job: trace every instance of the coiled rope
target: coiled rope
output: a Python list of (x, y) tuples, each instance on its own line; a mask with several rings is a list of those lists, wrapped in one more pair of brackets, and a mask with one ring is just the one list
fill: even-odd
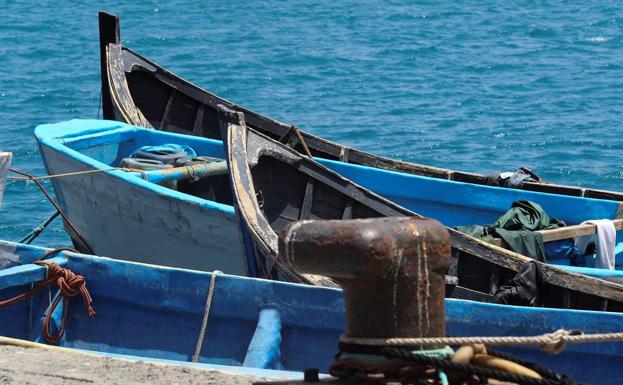
[[(43, 337), (49, 343), (56, 344), (60, 341), (66, 329), (67, 317), (67, 310), (69, 298), (78, 294), (82, 294), (83, 303), (88, 315), (93, 316), (95, 312), (92, 306), (92, 299), (89, 292), (86, 287), (86, 281), (84, 277), (76, 274), (69, 270), (61, 267), (55, 263), (38, 260), (34, 264), (45, 267), (47, 272), (46, 279), (35, 284), (33, 288), (12, 298), (0, 301), (0, 307), (8, 306), (26, 299), (43, 290), (55, 284), (59, 290), (59, 295), (56, 296), (49, 307), (43, 323)], [(62, 318), (59, 330), (53, 335), (50, 331), (50, 324), (52, 316), (62, 299), (63, 302), (62, 307)]]
[(402, 346), (420, 346), (484, 344), (489, 346), (532, 345), (538, 345), (542, 351), (553, 355), (561, 353), (568, 343), (614, 342), (617, 341), (623, 341), (623, 332), (613, 333), (605, 333), (585, 334), (575, 331), (568, 331), (563, 329), (559, 329), (551, 333), (535, 336), (503, 336), (481, 337), (450, 337), (428, 338), (391, 338), (387, 339), (379, 338), (364, 338), (352, 337), (344, 335), (340, 335), (340, 342), (347, 344), (375, 346), (389, 346), (393, 347)]
[(445, 372), (461, 373), (465, 375), (476, 375), (481, 378), (488, 378), (524, 385), (575, 385), (576, 383), (566, 376), (556, 374), (548, 370), (538, 372), (544, 378), (536, 378), (473, 365), (453, 362), (442, 358), (428, 356), (404, 349), (393, 347), (385, 347), (382, 352), (389, 358), (395, 358), (407, 360), (422, 365), (429, 365)]

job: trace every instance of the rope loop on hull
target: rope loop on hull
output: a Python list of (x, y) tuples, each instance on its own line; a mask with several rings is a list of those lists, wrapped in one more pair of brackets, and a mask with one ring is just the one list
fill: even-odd
[[(76, 274), (70, 270), (60, 267), (58, 264), (42, 260), (38, 260), (33, 263), (46, 268), (46, 279), (37, 283), (29, 290), (12, 298), (0, 301), (0, 307), (9, 306), (24, 300), (53, 285), (57, 286), (59, 290), (58, 294), (51, 303), (44, 318), (43, 327), (43, 337), (48, 343), (55, 344), (59, 343), (66, 329), (67, 317), (67, 310), (69, 298), (81, 294), (86, 312), (90, 317), (95, 315), (95, 311), (92, 306), (92, 299), (86, 285), (86, 279), (81, 275)], [(62, 317), (59, 329), (56, 334), (52, 334), (50, 324), (52, 320), (52, 315), (62, 300)]]

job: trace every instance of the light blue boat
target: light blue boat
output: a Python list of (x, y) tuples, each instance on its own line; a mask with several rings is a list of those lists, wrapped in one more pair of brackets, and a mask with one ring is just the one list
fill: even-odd
[[(94, 316), (89, 318), (79, 295), (69, 301), (66, 331), (58, 345), (109, 355), (119, 355), (263, 375), (273, 377), (302, 378), (300, 371), (312, 367), (326, 373), (337, 351), (338, 338), (344, 327), (343, 298), (341, 290), (234, 276), (222, 274), (216, 276), (207, 324), (197, 363), (191, 363), (198, 342), (212, 273), (170, 268), (57, 251), (48, 260), (85, 277), (86, 285), (93, 299)], [(622, 331), (623, 327), (623, 314), (565, 310), (513, 307), (450, 299), (445, 302), (447, 334), (455, 336), (520, 335), (538, 335), (561, 328), (589, 333)], [(559, 356), (550, 356), (533, 347), (507, 348), (503, 350), (563, 373), (578, 381), (594, 384), (609, 384), (620, 376), (623, 363), (623, 343), (591, 344), (570, 344)], [(46, 268), (31, 263), (44, 257), (49, 250), (33, 246), (0, 241), (0, 299), (5, 299), (26, 291), (35, 283), (45, 279)], [(0, 335), (24, 340), (43, 342), (41, 320), (49, 304), (50, 294), (45, 290), (26, 300), (0, 309)], [(61, 315), (60, 306), (52, 315), (52, 333), (59, 326)]]
[(139, 147), (173, 143), (192, 146), (200, 155), (224, 158), (221, 142), (141, 129), (118, 122), (91, 120), (73, 120), (63, 123), (38, 126), (35, 133), (48, 174), (73, 173), (97, 170), (106, 170), (102, 172), (82, 174), (52, 180), (58, 202), (88, 245), (87, 249), (70, 228), (65, 227), (78, 248), (85, 251), (90, 249), (99, 255), (114, 257), (133, 256), (134, 261), (208, 271), (217, 270), (236, 275), (254, 275), (249, 270), (238, 225), (231, 202), (231, 197), (227, 190), (211, 201), (144, 180), (140, 174), (112, 169)]

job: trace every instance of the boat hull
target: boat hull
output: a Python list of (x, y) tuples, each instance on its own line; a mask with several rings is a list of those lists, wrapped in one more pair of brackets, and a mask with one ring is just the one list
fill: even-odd
[[(66, 335), (60, 342), (61, 346), (98, 352), (188, 362), (193, 354), (199, 333), (211, 277), (209, 273), (160, 267), (62, 252), (53, 260), (86, 277), (87, 286), (94, 300), (95, 317), (88, 317), (78, 297), (71, 300)], [(340, 290), (225, 275), (218, 275), (199, 363), (240, 367), (247, 357), (249, 345), (258, 325), (261, 311), (268, 308), (277, 310), (281, 323), (278, 362), (265, 365), (264, 369), (303, 370), (312, 366), (326, 372), (337, 351), (337, 339), (344, 327), (343, 296)], [(446, 334), (455, 336), (518, 335), (536, 335), (562, 328), (590, 333), (620, 331), (623, 327), (623, 314), (565, 310), (516, 307), (446, 299)], [(534, 347), (524, 347), (499, 349), (566, 374), (577, 381), (595, 385), (608, 384), (620, 376), (623, 359), (623, 346), (619, 343), (590, 344), (571, 344), (558, 356), (547, 355)], [(27, 264), (41, 257), (46, 249), (0, 241), (0, 298), (6, 298), (28, 289), (31, 283), (43, 279), (45, 269)], [(30, 314), (28, 300), (0, 310), (0, 335), (41, 342), (40, 318), (48, 305), (48, 292), (34, 296)]]
[[(248, 275), (249, 271), (245, 252), (242, 246), (238, 222), (231, 206), (216, 204), (151, 183), (121, 171), (114, 170), (51, 179), (59, 203), (90, 249), (96, 254), (116, 258), (130, 258), (134, 261), (206, 271), (217, 270), (233, 274)], [(111, 168), (98, 160), (118, 158), (123, 146), (115, 143), (92, 144), (77, 151), (49, 137), (58, 125), (39, 126), (37, 137), (48, 174), (77, 173), (98, 169), (103, 170)], [(68, 128), (79, 126), (107, 127), (107, 122), (72, 121), (59, 125)], [(82, 250), (88, 250), (81, 240), (67, 225), (66, 227), (76, 245)], [(85, 139), (84, 143), (95, 139)]]

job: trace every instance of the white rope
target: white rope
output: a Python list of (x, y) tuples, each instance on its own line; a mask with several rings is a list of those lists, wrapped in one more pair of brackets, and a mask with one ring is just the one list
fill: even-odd
[(198, 339), (196, 345), (195, 352), (193, 356), (192, 362), (198, 362), (201, 351), (207, 325), (212, 300), (215, 286), (216, 278), (217, 274), (222, 274), (221, 271), (216, 270), (211, 273), (211, 276), (208, 293), (206, 300), (203, 318)]
[(344, 335), (340, 335), (340, 342), (349, 344), (379, 346), (418, 346), (483, 344), (491, 346), (512, 345), (538, 345), (545, 352), (551, 354), (558, 354), (563, 351), (567, 343), (579, 343), (623, 341), (623, 332), (615, 333), (579, 334), (572, 334), (564, 329), (560, 329), (552, 333), (549, 333), (537, 336), (529, 336), (523, 337), (517, 336), (483, 337), (450, 337), (428, 338), (392, 338), (388, 339), (380, 338), (364, 338), (352, 337)]
[(10, 180), (21, 180), (25, 181), (38, 180), (45, 180), (65, 177), (82, 175), (86, 174), (101, 173), (108, 171), (118, 170), (126, 172), (142, 172), (146, 171), (132, 168), (122, 167), (107, 167), (107, 168), (88, 170), (81, 171), (75, 172), (70, 172), (57, 174), (38, 176), (31, 177), (21, 176), (8, 176), (7, 179)]

